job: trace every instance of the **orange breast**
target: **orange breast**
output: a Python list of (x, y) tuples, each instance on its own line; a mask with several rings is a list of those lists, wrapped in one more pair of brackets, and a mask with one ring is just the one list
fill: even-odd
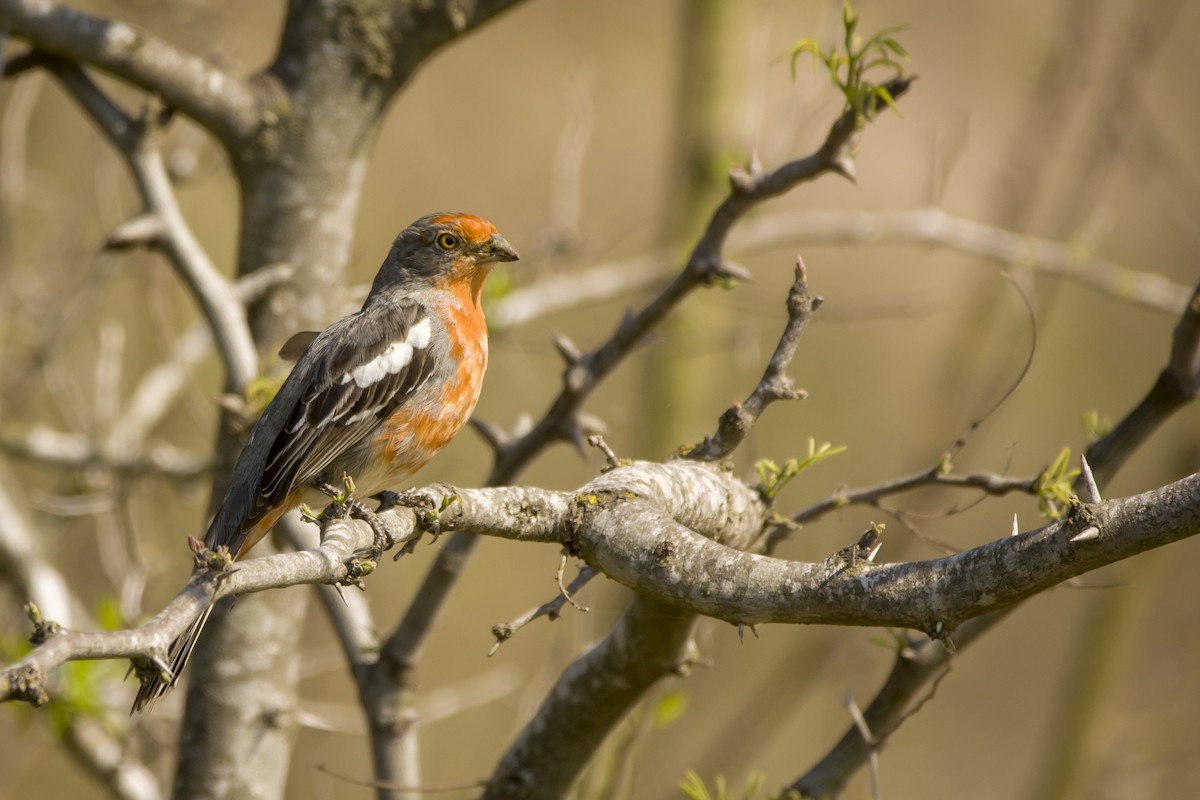
[(454, 371), (440, 388), (414, 402), (404, 404), (385, 424), (374, 441), (383, 448), (384, 458), (388, 465), (388, 475), (380, 478), (386, 482), (380, 488), (399, 482), (419, 469), (452, 439), (469, 419), (478, 399), (487, 362), (487, 346), (486, 325), (470, 284), (462, 284), (460, 289), (448, 291), (445, 300), (437, 310), (445, 326), (449, 341), (448, 355), (456, 366)]

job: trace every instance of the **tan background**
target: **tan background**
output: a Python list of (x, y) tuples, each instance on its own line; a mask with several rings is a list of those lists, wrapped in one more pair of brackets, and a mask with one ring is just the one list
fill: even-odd
[[(1194, 96), (1200, 3), (861, 2), (864, 32), (900, 23), (919, 78), (899, 115), (887, 114), (863, 137), (856, 186), (829, 176), (768, 205), (763, 212), (791, 210), (903, 210), (934, 202), (952, 214), (1066, 242), (1093, 235), (1099, 256), (1189, 285), (1196, 280), (1200, 186), (1200, 107)], [(368, 282), (397, 229), (433, 209), (470, 211), (491, 218), (526, 258), (510, 273), (516, 286), (659, 246), (680, 198), (673, 150), (685, 2), (533, 0), (435, 57), (402, 95), (380, 137), (358, 220), (352, 280)], [(814, 290), (827, 299), (791, 370), (811, 398), (769, 411), (738, 463), (800, 454), (809, 436), (850, 450), (799, 478), (780, 500), (791, 511), (844, 485), (857, 486), (927, 467), (1017, 376), (1031, 345), (1031, 321), (997, 265), (944, 247), (799, 245), (742, 258), (755, 283), (692, 298), (700, 325), (648, 344), (588, 405), (610, 425), (609, 442), (621, 456), (661, 458), (646, 432), (673, 419), (681, 443), (704, 436), (723, 407), (750, 389), (783, 321), (782, 301), (796, 251), (806, 257)], [(1186, 542), (1087, 577), (1089, 589), (1058, 589), (1034, 600), (960, 658), (934, 698), (885, 748), (881, 765), (885, 797), (1037, 797), (1070, 741), (1081, 759), (1068, 797), (1182, 797), (1200, 780), (1200, 606), (1193, 594), (1198, 543)], [(94, 255), (109, 230), (137, 209), (123, 166), (48, 80), (32, 100), (22, 194), (4, 224), (4, 359), (19, 364), (63, 293), (92, 296), (54, 347), (52, 373), (9, 400), (3, 424), (91, 427), (99, 330), (123, 327), (122, 398), (193, 314), (176, 280), (157, 257)], [(877, 631), (766, 626), (740, 644), (734, 628), (707, 622), (700, 641), (711, 666), (665, 688), (687, 693), (687, 711), (673, 726), (644, 735), (632, 797), (672, 797), (687, 768), (740, 783), (748, 771), (763, 771), (771, 788), (793, 780), (845, 730), (845, 692), (865, 703), (891, 664)], [(604, 632), (625, 601), (623, 590), (598, 580), (580, 598), (593, 609), (525, 629), (489, 661), (490, 627), (552, 597), (556, 550), (489, 540), (482, 545), (428, 650), (422, 681), (430, 703), (499, 685), (511, 691), (423, 729), (425, 784), (458, 786), (484, 777), (565, 662)], [(1065, 445), (1084, 447), (1080, 416), (1093, 408), (1117, 419), (1144, 393), (1165, 361), (1173, 318), (1072, 283), (1038, 277), (1037, 354), (1025, 383), (972, 439), (958, 466), (1019, 474), (1036, 473)], [(756, 148), (768, 168), (813, 149), (840, 107), (827, 82), (802, 63), (795, 83), (778, 57), (800, 36), (839, 37), (840, 3), (740, 2), (747, 16), (740, 154)], [(560, 376), (547, 331), (563, 331), (585, 347), (597, 343), (642, 295), (625, 295), (493, 334), (492, 362), (478, 416), (506, 427), (545, 408)], [(369, 797), (315, 768), (367, 777), (368, 754), (331, 634), (315, 607), (304, 653), (306, 709), (340, 730), (304, 730), (297, 745), (289, 797)], [(136, 21), (242, 75), (264, 65), (280, 23), (280, 3), (182, 3), (163, 13), (153, 3), (99, 4), (93, 9)], [(22, 486), (51, 556), (95, 605), (112, 598), (98, 563), (96, 530), (114, 525), (115, 512), (65, 517), (42, 510), (66, 497), (108, 496), (99, 482), (18, 463), (3, 470), (3, 479)], [(142, 610), (150, 612), (174, 592), (188, 569), (181, 539), (200, 530), (207, 488), (148, 479), (123, 485), (122, 509), (153, 565)], [(43, 712), (0, 708), (0, 797), (101, 795), (53, 744)], [(170, 142), (199, 161), (179, 196), (199, 237), (222, 268), (232, 271), (238, 198), (218, 151), (177, 122)], [(934, 492), (898, 501), (934, 517), (918, 521), (922, 533), (961, 548), (1006, 534), (1015, 511), (1024, 529), (1038, 524), (1033, 500), (992, 500), (947, 519), (942, 512), (974, 496)], [(1141, 492), (1198, 468), (1200, 410), (1183, 411), (1121, 473), (1111, 493)], [(851, 510), (800, 533), (779, 554), (813, 561), (854, 540), (870, 519), (888, 522), (884, 560), (938, 556), (879, 510)], [(218, 378), (212, 359), (157, 435), (196, 453), (209, 448)], [(553, 155), (586, 84), (592, 124), (577, 195), (554, 193)], [(394, 620), (433, 552), (425, 548), (368, 582), (380, 624)], [(477, 436), (464, 434), (421, 477), (474, 486), (486, 474), (488, 454)], [(559, 446), (522, 477), (529, 483), (569, 490), (596, 472), (602, 459)], [(665, 410), (638, 403), (646, 372), (670, 361), (699, 377)], [(577, 248), (551, 257), (551, 232), (569, 198), (580, 202)], [(1047, 59), (1062, 59), (1073, 77), (1039, 106)], [(145, 725), (169, 753), (174, 705), (165, 705)], [(20, 631), (19, 598), (5, 596), (4, 636)], [(118, 715), (133, 687), (112, 685)], [(869, 794), (861, 775), (845, 796)], [(0, 100), (11, 114), (13, 87), (4, 85)]]

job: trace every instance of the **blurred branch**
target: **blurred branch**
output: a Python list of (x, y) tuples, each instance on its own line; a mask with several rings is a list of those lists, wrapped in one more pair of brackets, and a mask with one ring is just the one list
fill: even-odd
[[(482, 796), (483, 800), (497, 800), (501, 798), (564, 797), (578, 773), (610, 732), (653, 685), (668, 675), (686, 675), (695, 659), (692, 636), (697, 616), (683, 608), (638, 595), (605, 638), (566, 667), (538, 710), (532, 723), (526, 725), (500, 761)], [(619, 679), (597, 680), (597, 676), (619, 676)]]
[(1103, 486), (1150, 435), (1169, 417), (1200, 395), (1200, 285), (1198, 285), (1174, 329), (1168, 363), (1151, 388), (1134, 409), (1117, 424), (1109, 434), (1092, 444), (1086, 452), (1098, 483)]
[[(413, 710), (410, 717), (399, 719), (391, 714), (394, 705), (377, 695), (374, 668), (379, 659), (381, 644), (374, 618), (364, 593), (356, 591), (346, 592), (338, 585), (316, 585), (318, 600), (337, 637), (346, 663), (360, 695), (359, 707), (365, 719), (365, 729), (372, 755), (374, 780), (404, 786), (420, 785), (419, 741), (415, 723), (418, 711)], [(298, 550), (312, 548), (319, 540), (316, 529), (302, 523), (296, 515), (290, 513), (282, 520), (282, 529), (292, 547)]]
[(561, 311), (570, 310), (628, 294), (661, 282), (666, 275), (665, 265), (670, 262), (666, 252), (658, 252), (594, 266), (567, 274), (543, 277), (533, 285), (516, 289), (489, 306), (487, 312), (490, 329), (503, 330), (517, 327), (534, 319)]
[(179, 109), (208, 129), (230, 150), (259, 130), (262, 120), (258, 95), (249, 85), (221, 71), (197, 56), (178, 49), (146, 31), (126, 23), (104, 19), (46, 0), (0, 0), (0, 27), (5, 28), (15, 37), (26, 40), (36, 49), (77, 64), (89, 64), (161, 97), (168, 106)]
[(135, 476), (157, 475), (177, 480), (190, 480), (203, 477), (210, 467), (210, 460), (190, 455), (165, 442), (139, 446), (136, 451), (109, 450), (94, 443), (86, 434), (58, 432), (39, 425), (22, 434), (9, 431), (0, 434), (0, 450), (14, 457), (70, 469), (87, 469), (97, 467), (113, 472)]
[[(24, 203), (28, 188), (26, 183), (27, 173), (26, 161), (30, 122), (35, 105), (45, 83), (40, 75), (32, 79), (16, 81), (8, 97), (0, 124), (0, 135), (5, 145), (0, 151), (0, 263), (11, 276), (14, 266), (11, 262), (15, 215)], [(5, 32), (0, 27), (0, 43)]]
[(154, 133), (162, 121), (159, 110), (152, 101), (141, 119), (135, 120), (112, 102), (78, 66), (53, 58), (47, 58), (48, 67), (124, 156), (133, 174), (145, 207), (145, 215), (135, 219), (140, 236), (130, 234), (128, 228), (114, 244), (127, 247), (132, 241), (151, 243), (163, 251), (188, 287), (211, 328), (225, 367), (229, 386), (238, 391), (257, 375), (257, 353), (246, 319), (245, 310), (230, 282), (218, 272), (191, 231), (178, 206), (161, 153), (154, 142)]
[(938, 208), (923, 208), (909, 211), (889, 212), (804, 212), (760, 217), (748, 223), (738, 241), (739, 246), (748, 251), (798, 245), (863, 243), (868, 244), (934, 244), (985, 257), (1007, 266), (1020, 266), (1075, 280), (1111, 296), (1177, 315), (1187, 303), (1188, 289), (1154, 273), (1135, 270), (1098, 258), (1081, 244), (1059, 242), (1015, 233), (950, 215)]
[(133, 755), (127, 737), (117, 735), (100, 719), (77, 716), (64, 728), (63, 735), (67, 750), (119, 800), (158, 800), (164, 796), (158, 779), (145, 763)]
[[(950, 215), (942, 209), (929, 207), (904, 211), (811, 211), (762, 215), (748, 221), (733, 237), (729, 247), (736, 253), (747, 254), (777, 248), (837, 244), (887, 245), (892, 244), (935, 245), (987, 258), (1006, 266), (1021, 266), (1081, 283), (1108, 295), (1160, 311), (1179, 313), (1187, 303), (1188, 288), (1152, 272), (1144, 272), (1099, 258), (1082, 246), (1025, 235)], [(542, 316), (596, 303), (646, 288), (664, 279), (664, 253), (653, 253), (588, 268), (569, 275), (547, 277), (530, 286), (515, 290), (489, 308), (489, 321), (499, 329), (515, 327)]]
[[(71, 590), (64, 576), (43, 558), (38, 542), (45, 540), (33, 528), (24, 513), (13, 500), (4, 483), (0, 483), (0, 579), (9, 586), (14, 596), (31, 600), (66, 625), (96, 625), (85, 607)], [(97, 776), (114, 796), (126, 800), (156, 800), (162, 794), (157, 780), (141, 761), (130, 755), (125, 735), (97, 719), (83, 715), (66, 715), (61, 732), (68, 750), (84, 768)]]
[[(102, 441), (97, 443), (84, 433), (63, 433), (40, 426), (18, 433), (10, 430), (0, 433), (0, 450), (15, 457), (72, 469), (101, 468), (105, 470), (134, 476), (158, 475), (178, 480), (190, 480), (203, 477), (210, 469), (210, 461), (184, 452), (165, 442), (146, 445), (145, 438), (165, 413), (170, 411), (191, 370), (207, 353), (212, 343), (209, 326), (204, 322), (194, 324), (177, 339), (165, 361), (147, 372)], [(262, 295), (269, 287), (291, 276), (287, 265), (276, 265), (244, 277), (235, 284), (235, 291), (244, 303)]]
[(37, 533), (6, 487), (4, 481), (0, 481), (0, 579), (10, 587), (14, 596), (35, 601), (49, 613), (68, 624), (94, 625), (84, 606), (75, 595), (62, 574), (44, 558), (39, 543), (46, 539)]
[[(139, 452), (147, 435), (172, 408), (193, 369), (208, 354), (213, 341), (209, 324), (203, 320), (192, 325), (176, 339), (164, 361), (145, 373), (126, 404), (123, 411), (111, 427), (102, 448), (108, 454), (120, 453), (132, 455)], [(270, 288), (292, 278), (292, 269), (284, 263), (263, 268), (240, 278), (233, 286), (240, 302), (247, 305), (263, 297)]]
[[(1086, 453), (1083, 470), (1074, 488), (1089, 502), (1098, 500), (1099, 491), (1109, 482), (1124, 461), (1143, 444), (1164, 421), (1200, 392), (1200, 290), (1198, 286), (1174, 330), (1169, 363), (1145, 397), (1110, 433), (1091, 445)], [(918, 642), (911, 640), (899, 652), (889, 676), (868, 707), (864, 715), (880, 740), (892, 734), (909, 714), (906, 710), (923, 687), (946, 669), (952, 653), (938, 641)], [(837, 794), (850, 776), (860, 768), (869, 755), (869, 748), (855, 729), (851, 727), (832, 750), (789, 787), (805, 797), (829, 797)], [(981, 616), (962, 625), (954, 635), (955, 653), (959, 652), (1006, 617), (1014, 609), (1010, 608)]]

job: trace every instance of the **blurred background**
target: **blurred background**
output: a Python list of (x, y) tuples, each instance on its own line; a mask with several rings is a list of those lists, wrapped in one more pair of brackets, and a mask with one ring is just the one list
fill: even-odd
[[(748, 479), (756, 459), (802, 456), (809, 438), (849, 448), (800, 476), (778, 500), (791, 513), (843, 487), (861, 487), (928, 467), (1031, 366), (1012, 396), (969, 438), (957, 468), (1035, 475), (1065, 447), (1086, 448), (1085, 414), (1115, 422), (1144, 394), (1166, 362), (1175, 313), (1128, 299), (1128, 278), (1105, 289), (1044, 271), (1030, 237), (1053, 241), (1071, 269), (1101, 260), (1190, 288), (1200, 275), (1200, 107), (1193, 101), (1200, 4), (1175, 1), (858, 2), (862, 34), (897, 25), (919, 81), (862, 136), (855, 183), (830, 175), (763, 206), (743, 224), (728, 255), (754, 273), (752, 283), (698, 293), (589, 402), (619, 456), (658, 459), (712, 431), (719, 412), (753, 387), (785, 321), (783, 302), (799, 252), (824, 303), (790, 370), (809, 399), (771, 408), (737, 458)], [(399, 98), (378, 141), (359, 216), (351, 280), (367, 285), (397, 230), (430, 210), (462, 210), (490, 218), (524, 257), (491, 284), (492, 362), (476, 416), (509, 429), (545, 410), (561, 378), (551, 330), (593, 347), (672, 272), (724, 190), (724, 170), (756, 153), (767, 169), (812, 152), (840, 111), (842, 98), (805, 57), (792, 77), (785, 54), (802, 37), (841, 42), (841, 3), (752, 0), (734, 3), (532, 0), (434, 57)], [(139, 209), (122, 162), (50, 79), (36, 74), (0, 86), (0, 437), (4, 443), (0, 478), (39, 533), (39, 545), (106, 625), (144, 619), (175, 593), (189, 570), (183, 537), (201, 532), (221, 376), (212, 353), (198, 362), (185, 393), (150, 435), (179, 466), (177, 477), (56, 468), (19, 456), (22, 442), (54, 432), (107, 437), (142, 379), (197, 318), (174, 273), (153, 253), (100, 253), (107, 235)], [(1200, 779), (1200, 606), (1191, 588), (1200, 542), (1185, 540), (1036, 597), (958, 658), (932, 700), (889, 741), (880, 762), (885, 797), (1120, 798), (1187, 796)], [(847, 728), (846, 693), (866, 705), (893, 662), (885, 631), (764, 626), (741, 642), (734, 627), (706, 621), (698, 641), (708, 665), (662, 687), (614, 739), (638, 752), (617, 796), (674, 798), (687, 769), (740, 784), (754, 771), (774, 790), (801, 775)], [(579, 597), (592, 610), (525, 627), (490, 660), (491, 628), (555, 596), (556, 548), (484, 541), (428, 649), (422, 671), (424, 784), (457, 787), (485, 777), (566, 663), (606, 631), (629, 598), (619, 586), (597, 579)], [(815, 561), (854, 541), (871, 520), (887, 523), (883, 561), (931, 558), (1008, 534), (1015, 512), (1023, 530), (1040, 525), (1035, 500), (930, 490), (890, 500), (887, 509), (848, 509), (796, 533), (777, 555)], [(297, 799), (372, 796), (319, 770), (367, 778), (371, 771), (353, 691), (327, 625), (314, 605), (303, 658), (305, 714), (288, 793)], [(81, 2), (81, 7), (136, 22), (242, 76), (262, 68), (273, 53), (282, 2)], [(184, 118), (174, 121), (166, 138), (184, 212), (213, 259), (230, 274), (236, 249), (238, 192), (218, 148)], [(103, 795), (56, 743), (50, 712), (0, 707), (0, 797)], [(1145, 492), (1200, 466), (1200, 409), (1184, 409), (1121, 472), (1108, 494)], [(435, 551), (425, 547), (369, 579), (369, 595), (381, 626), (395, 622)], [(962, 243), (919, 242), (914, 212), (930, 207), (975, 224), (1013, 254), (1005, 265)], [(596, 474), (604, 459), (559, 445), (520, 478), (523, 483), (570, 490)], [(491, 462), (483, 441), (466, 432), (419, 479), (478, 486)], [(115, 664), (64, 674), (103, 688), (91, 698), (121, 722), (134, 688)], [(145, 720), (145, 756), (168, 770), (181, 692)], [(516, 305), (530, 290), (613, 263), (567, 307)], [(21, 598), (6, 590), (0, 616), (6, 653), (26, 635)], [(602, 759), (586, 780), (592, 790), (613, 779), (615, 762)], [(467, 98), (487, 111), (470, 119), (437, 112)], [(844, 796), (867, 797), (870, 783), (860, 774)]]

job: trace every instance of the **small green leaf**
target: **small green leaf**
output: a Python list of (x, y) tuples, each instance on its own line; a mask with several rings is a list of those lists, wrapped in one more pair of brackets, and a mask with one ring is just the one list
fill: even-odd
[(1064, 447), (1051, 465), (1046, 468), (1038, 478), (1034, 488), (1039, 504), (1039, 512), (1044, 516), (1055, 519), (1060, 518), (1074, 498), (1071, 488), (1073, 481), (1080, 473), (1080, 469), (1071, 469), (1071, 451), (1069, 447)]
[(900, 76), (905, 71), (897, 60), (909, 61), (909, 53), (894, 35), (904, 29), (898, 26), (883, 29), (865, 40), (856, 33), (860, 18), (848, 1), (843, 4), (843, 22), (844, 32), (842, 49), (831, 46), (827, 53), (821, 51), (819, 43), (811, 38), (800, 39), (789, 51), (792, 80), (796, 79), (796, 62), (803, 53), (813, 55), (815, 69), (818, 62), (823, 63), (831, 82), (845, 98), (846, 109), (856, 115), (859, 126), (864, 123), (866, 114), (875, 112), (878, 104), (883, 104), (895, 110), (894, 98), (882, 85), (867, 78), (867, 73), (882, 68), (892, 70)]
[(691, 800), (713, 800), (700, 776), (694, 770), (688, 770), (685, 775), (685, 779), (680, 785), (680, 790)]
[(670, 727), (686, 712), (689, 702), (688, 695), (682, 691), (668, 691), (659, 697), (652, 708), (651, 724), (656, 729), (662, 729)]
[(1098, 410), (1093, 410), (1084, 414), (1081, 420), (1081, 423), (1089, 442), (1093, 442), (1108, 435), (1112, 429), (1112, 423), (1110, 417), (1102, 416)]
[(896, 39), (889, 37), (879, 39), (879, 44), (899, 57), (904, 60), (911, 60), (907, 51)]

